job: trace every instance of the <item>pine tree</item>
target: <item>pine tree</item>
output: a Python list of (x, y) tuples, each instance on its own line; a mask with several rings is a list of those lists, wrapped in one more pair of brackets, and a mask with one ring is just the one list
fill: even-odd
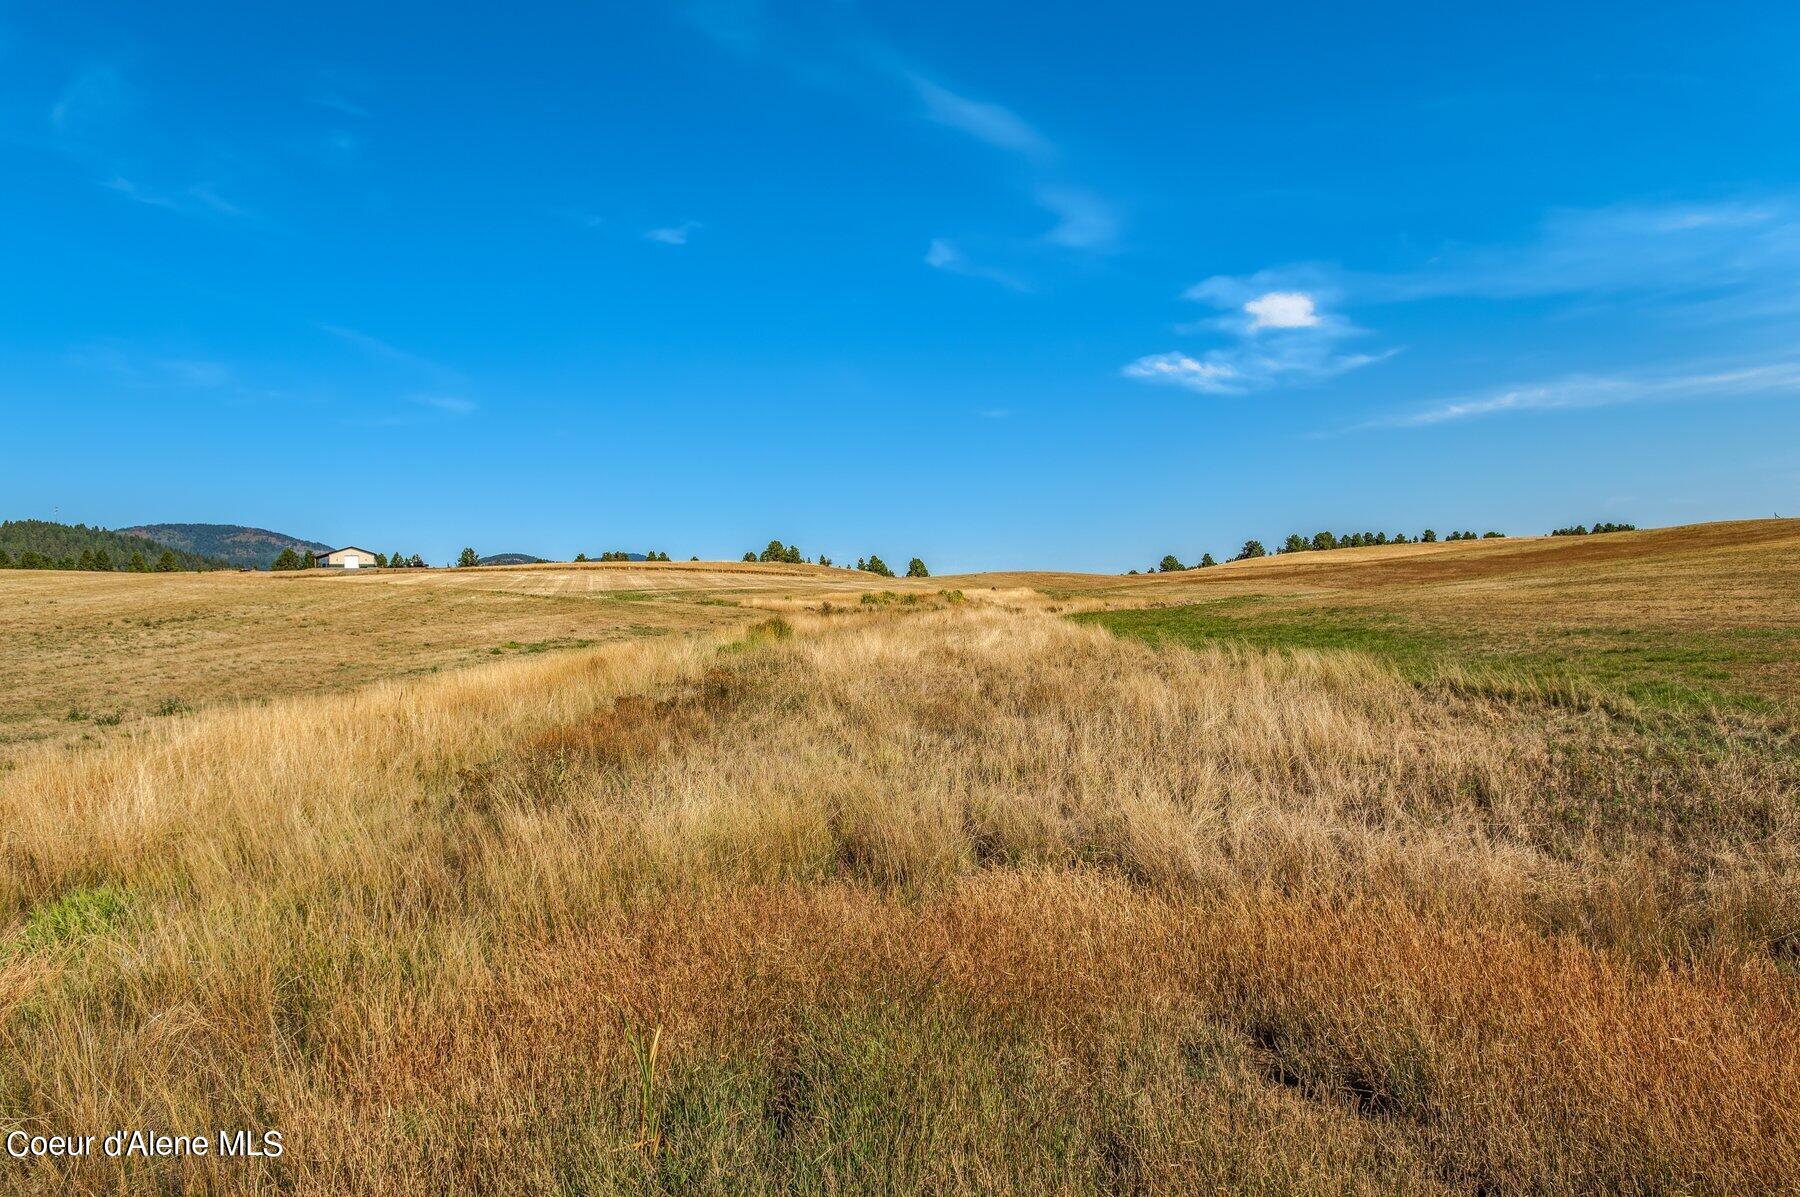
[(94, 552), (93, 568), (98, 571), (112, 571), (114, 567), (109, 554), (103, 549), (99, 549)]
[(929, 571), (921, 558), (914, 556), (909, 563), (906, 576), (913, 578), (926, 578), (930, 576)]
[(1186, 568), (1174, 554), (1168, 554), (1163, 557), (1157, 568), (1158, 572), (1182, 572)]
[(872, 554), (868, 559), (866, 567), (867, 571), (882, 577), (890, 578), (894, 577), (893, 570), (878, 556)]
[(301, 568), (309, 570), (318, 567), (318, 560), (316, 555), (313, 551), (309, 549), (301, 557)]
[(1424, 543), (1433, 543), (1437, 542), (1437, 533), (1432, 529), (1428, 528), (1422, 533), (1421, 540)]
[(177, 563), (172, 551), (165, 549), (154, 566), (155, 572), (175, 572), (177, 568)]
[(411, 556), (408, 563), (410, 568), (425, 568), (426, 564), (422, 557), (416, 553)]
[(1241, 560), (1264, 557), (1267, 551), (1259, 540), (1252, 539), (1246, 541), (1236, 559)]
[(479, 556), (472, 547), (465, 547), (459, 556), (457, 566), (463, 568), (473, 567), (479, 564)]
[(1308, 551), (1312, 546), (1306, 538), (1296, 533), (1288, 534), (1281, 551), (1285, 553), (1290, 553)]
[[(300, 558), (291, 547), (283, 549), (271, 565), (271, 569), (275, 571), (292, 571), (300, 568)], [(138, 568), (137, 562), (141, 560), (135, 554), (133, 568)]]
[(9, 554), (4, 550), (0, 548), (0, 569), (9, 569), (14, 567), (13, 561)]
[(1208, 552), (1203, 554), (1199, 564), (1201, 568), (1211, 567), (1217, 564), (1212, 555)]
[(126, 568), (131, 572), (148, 572), (148, 567), (141, 552), (133, 551)]

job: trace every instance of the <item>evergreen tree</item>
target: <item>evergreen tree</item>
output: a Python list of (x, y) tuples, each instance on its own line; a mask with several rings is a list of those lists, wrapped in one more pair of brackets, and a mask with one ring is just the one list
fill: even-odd
[(312, 569), (318, 567), (318, 560), (316, 555), (313, 551), (309, 549), (301, 556), (301, 569)]
[(374, 556), (375, 564), (377, 568), (386, 568), (388, 565), (388, 556), (384, 553), (376, 552)]
[(1216, 561), (1209, 552), (1203, 554), (1199, 564), (1201, 568), (1216, 566)]
[(166, 549), (158, 559), (154, 568), (156, 572), (174, 572), (177, 568), (177, 563), (172, 551)]
[(14, 567), (13, 561), (10, 555), (4, 550), (0, 548), (0, 569), (9, 569)]
[(465, 547), (459, 556), (457, 566), (463, 568), (473, 567), (479, 564), (479, 556), (472, 547)]
[(1437, 533), (1432, 529), (1428, 528), (1422, 533), (1421, 540), (1424, 543), (1433, 543), (1437, 542)]
[(130, 572), (148, 572), (148, 566), (143, 557), (141, 552), (134, 551), (128, 563), (127, 568)]
[(1186, 568), (1174, 554), (1166, 554), (1157, 567), (1159, 572), (1182, 572)]
[(574, 556), (573, 561), (577, 563), (584, 563), (588, 561), (588, 558), (585, 552), (579, 552)]
[(1236, 559), (1241, 560), (1264, 557), (1267, 551), (1259, 540), (1252, 539), (1245, 542)]
[[(300, 568), (300, 558), (291, 547), (283, 549), (271, 565), (271, 569), (275, 571), (292, 571)], [(134, 555), (133, 569), (138, 568), (138, 563), (141, 559)]]
[(1280, 552), (1289, 553), (1308, 551), (1312, 546), (1306, 538), (1296, 533), (1288, 535)]
[(909, 563), (906, 576), (913, 578), (927, 578), (931, 575), (921, 558), (914, 556)]
[(755, 562), (757, 558), (755, 553), (747, 551), (743, 556), (742, 560), (745, 562)]
[(1338, 538), (1328, 530), (1315, 533), (1311, 541), (1311, 548), (1316, 551), (1327, 551), (1338, 547)]
[(890, 567), (878, 556), (871, 554), (866, 565), (867, 571), (882, 577), (891, 578), (895, 576)]
[(112, 571), (114, 567), (109, 554), (103, 549), (99, 549), (94, 552), (93, 559), (93, 568), (98, 571)]
[(421, 555), (414, 553), (409, 560), (409, 567), (414, 568), (427, 568), (426, 564)]
[(79, 556), (76, 563), (76, 568), (83, 571), (92, 571), (94, 568), (92, 551), (84, 549)]

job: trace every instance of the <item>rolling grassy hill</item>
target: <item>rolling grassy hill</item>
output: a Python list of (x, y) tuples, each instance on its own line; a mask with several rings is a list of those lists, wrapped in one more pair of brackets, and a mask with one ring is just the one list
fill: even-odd
[[(1006, 574), (906, 583), (805, 566), (641, 563), (334, 575), (0, 576), (0, 616), (41, 651), (167, 674), (225, 635), (240, 637), (200, 708), (21, 749), (0, 780), (0, 1085), (25, 1125), (279, 1126), (289, 1149), (280, 1161), (82, 1161), (13, 1172), (16, 1192), (476, 1192), (1553, 1194), (1782, 1192), (1800, 1172), (1800, 928), (1800, 754), (1791, 666), (1800, 527), (1767, 521), (1623, 535), (1605, 542), (1475, 542), (1357, 561), (1358, 550), (1154, 579)], [(4, 709), (59, 682), (61, 670), (5, 681)], [(495, 639), (534, 621), (557, 639), (509, 648)], [(586, 647), (570, 637), (607, 619), (618, 638)], [(231, 700), (263, 652), (277, 665)]]
[(175, 547), (185, 552), (227, 562), (235, 566), (262, 569), (268, 568), (284, 549), (292, 549), (297, 553), (330, 551), (334, 546), (263, 529), (237, 525), (192, 523), (143, 524), (123, 531), (129, 534), (143, 536)]

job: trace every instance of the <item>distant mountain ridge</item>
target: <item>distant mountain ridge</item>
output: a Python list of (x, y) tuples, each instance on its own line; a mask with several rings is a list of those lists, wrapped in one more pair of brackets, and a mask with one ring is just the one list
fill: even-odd
[(154, 564), (166, 550), (173, 554), (175, 567), (181, 570), (221, 569), (230, 566), (226, 560), (192, 550), (145, 534), (145, 530), (109, 530), (96, 526), (26, 519), (0, 523), (0, 550), (16, 561), (27, 553), (37, 554), (53, 562), (74, 561), (83, 554), (106, 553), (112, 569), (126, 569), (133, 554), (141, 555), (146, 564)]
[(226, 562), (241, 567), (267, 569), (283, 550), (291, 548), (297, 553), (325, 553), (337, 546), (299, 538), (270, 530), (240, 525), (193, 523), (167, 523), (136, 526), (121, 530), (125, 534), (147, 538), (186, 552)]
[(478, 558), (479, 565), (515, 565), (544, 563), (547, 559), (525, 553), (500, 553)]

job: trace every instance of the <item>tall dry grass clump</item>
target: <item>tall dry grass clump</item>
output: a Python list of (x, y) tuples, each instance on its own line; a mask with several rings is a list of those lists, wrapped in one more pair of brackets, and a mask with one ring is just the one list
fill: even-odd
[(44, 756), (0, 780), (0, 902), (13, 923), (0, 962), (0, 1110), (12, 1125), (51, 1129), (280, 1127), (291, 1145), (281, 1161), (12, 1164), (19, 1191), (568, 1192), (655, 1189), (762, 1191), (1774, 1192), (1800, 1173), (1800, 990), (1782, 961), (1794, 917), (1792, 794), (1755, 793), (1769, 778), (1724, 760), (1689, 777), (1721, 814), (1709, 822), (1670, 818), (1653, 793), (1627, 835), (1574, 830), (1557, 813), (1645, 767), (1622, 746), (1617, 767), (1570, 769), (1564, 737), (1624, 735), (1607, 712), (1536, 711), (1490, 696), (1423, 690), (1355, 655), (1158, 652), (1035, 612), (969, 605), (921, 614), (767, 622), (736, 641), (639, 644), (211, 715), (86, 756)]

